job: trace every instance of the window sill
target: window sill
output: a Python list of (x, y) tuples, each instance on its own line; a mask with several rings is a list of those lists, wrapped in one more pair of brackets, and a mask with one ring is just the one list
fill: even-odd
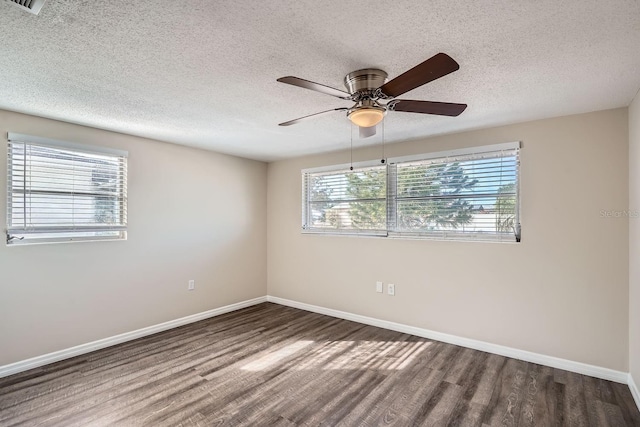
[(27, 239), (21, 240), (15, 239), (5, 245), (8, 247), (12, 247), (27, 246), (38, 245), (61, 244), (74, 243), (106, 241), (124, 241), (128, 240), (126, 235), (122, 237), (116, 236), (110, 236), (100, 237), (94, 236), (90, 237), (58, 238)]
[(400, 233), (389, 233), (383, 232), (377, 233), (346, 231), (322, 231), (302, 230), (302, 234), (309, 235), (317, 235), (331, 237), (345, 237), (368, 238), (386, 238), (394, 240), (426, 240), (446, 242), (465, 242), (516, 244), (520, 243), (513, 238), (509, 238), (501, 236), (455, 236), (457, 237), (418, 234)]

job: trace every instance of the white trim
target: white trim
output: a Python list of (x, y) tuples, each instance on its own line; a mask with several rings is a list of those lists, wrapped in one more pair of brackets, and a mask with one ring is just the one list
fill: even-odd
[[(62, 238), (39, 238), (23, 240), (13, 240), (6, 244), (6, 247), (15, 247), (37, 245), (48, 245), (55, 244), (76, 243), (100, 242), (111, 241), (127, 241), (127, 234), (126, 230), (117, 235), (107, 236), (94, 236), (86, 237), (78, 236)], [(10, 232), (10, 230), (6, 230), (7, 233), (11, 235), (19, 235), (22, 233)]]
[(496, 152), (500, 151), (517, 149), (521, 148), (521, 143), (517, 141), (515, 142), (511, 142), (498, 144), (479, 146), (443, 151), (420, 154), (395, 157), (391, 157), (387, 159), (387, 163), (390, 164), (405, 162), (443, 158), (455, 156), (471, 155), (472, 154)]
[(114, 155), (128, 158), (128, 151), (109, 148), (107, 147), (82, 144), (29, 135), (15, 133), (9, 132), (6, 139), (10, 142), (24, 143), (57, 147), (81, 151), (85, 153), (102, 154)]
[(639, 410), (640, 410), (640, 392), (630, 372), (628, 375), (628, 384), (632, 395)]
[(267, 296), (267, 301), (304, 310), (352, 321), (434, 340), (517, 359), (564, 370), (620, 383), (627, 384), (630, 377), (628, 373), (545, 355), (462, 337), (378, 319), (308, 304), (273, 296)]
[(195, 322), (265, 302), (267, 301), (267, 297), (263, 296), (199, 313), (125, 333), (54, 352), (9, 364), (0, 367), (0, 378), (80, 355), (150, 335)]
[(341, 236), (355, 236), (378, 237), (387, 237), (389, 233), (385, 230), (368, 230), (346, 229), (336, 229), (308, 228), (310, 229), (302, 228), (302, 234), (311, 234)]
[(466, 233), (450, 231), (439, 231), (428, 233), (415, 232), (415, 233), (404, 231), (397, 232), (393, 231), (389, 231), (387, 237), (394, 239), (427, 240), (469, 242), (476, 242), (513, 243), (517, 243), (514, 234), (496, 234), (473, 232)]
[(387, 165), (382, 163), (380, 159), (376, 160), (360, 161), (361, 162), (347, 163), (310, 168), (302, 169), (300, 173), (317, 173), (321, 172), (342, 171), (348, 171), (351, 166), (355, 169), (360, 168), (380, 166), (383, 167)]

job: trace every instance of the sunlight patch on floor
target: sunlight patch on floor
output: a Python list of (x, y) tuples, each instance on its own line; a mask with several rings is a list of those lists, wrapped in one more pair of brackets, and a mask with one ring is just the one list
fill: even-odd
[(317, 358), (312, 358), (307, 364), (306, 369), (323, 369), (327, 370), (344, 369), (363, 369), (396, 370), (404, 369), (422, 352), (430, 345), (430, 342), (397, 342), (375, 341), (360, 341), (345, 351), (336, 358), (325, 364)]
[(259, 371), (264, 370), (278, 363), (282, 360), (292, 355), (313, 343), (315, 341), (297, 341), (274, 352), (269, 353), (262, 357), (248, 364), (241, 368), (242, 370), (255, 371)]
[[(352, 369), (365, 370), (401, 370), (409, 366), (432, 342), (382, 341), (329, 341), (312, 346), (314, 341), (300, 340), (264, 355), (240, 368), (246, 371), (259, 371), (272, 368), (281, 363), (292, 364), (288, 369), (299, 370), (347, 370)], [(296, 354), (295, 361), (287, 360)]]

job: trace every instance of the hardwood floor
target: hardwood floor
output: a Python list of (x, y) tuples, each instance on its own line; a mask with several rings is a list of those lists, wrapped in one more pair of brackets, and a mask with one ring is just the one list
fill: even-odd
[(640, 415), (627, 386), (525, 362), (273, 304), (265, 303), (22, 373), (0, 380), (0, 425), (87, 426), (231, 426), (240, 425), (255, 426), (338, 425), (344, 426), (413, 425), (438, 426), (640, 426)]

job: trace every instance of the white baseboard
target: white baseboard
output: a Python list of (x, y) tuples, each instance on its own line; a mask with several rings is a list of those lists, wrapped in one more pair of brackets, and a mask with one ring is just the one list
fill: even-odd
[(392, 322), (308, 304), (272, 296), (267, 296), (267, 301), (304, 310), (352, 321), (430, 339), (499, 355), (586, 375), (620, 383), (627, 384), (630, 378), (629, 373), (619, 371), (531, 352), (471, 339)]
[(54, 352), (6, 365), (0, 367), (0, 378), (11, 375), (48, 364), (73, 357), (146, 336), (209, 318), (254, 305), (262, 303), (267, 301), (266, 296), (263, 296), (199, 313), (125, 333)]
[(640, 410), (640, 392), (631, 374), (632, 373), (629, 373), (628, 378), (628, 384), (632, 395), (639, 410)]

